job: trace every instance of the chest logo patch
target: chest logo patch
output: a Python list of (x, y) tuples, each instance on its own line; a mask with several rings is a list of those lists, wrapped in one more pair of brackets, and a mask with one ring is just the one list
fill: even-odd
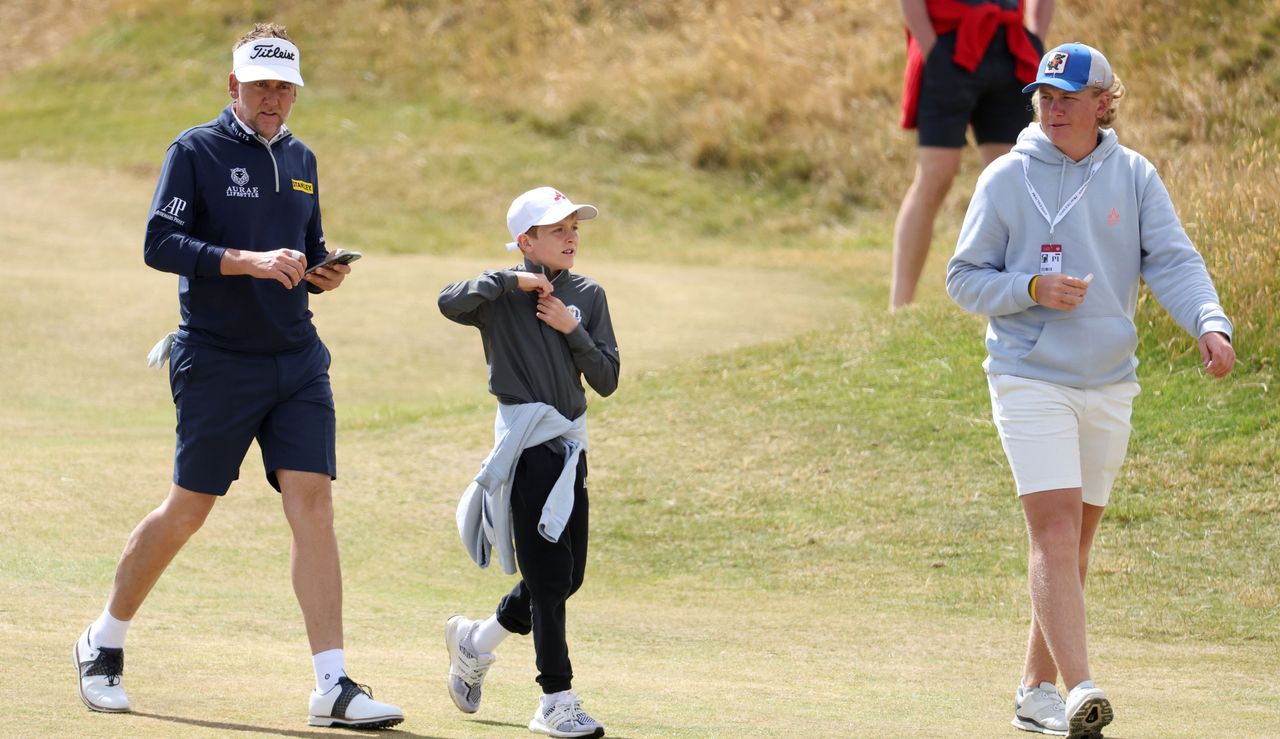
[(243, 186), (247, 184), (249, 180), (249, 174), (245, 168), (238, 167), (230, 169), (230, 176), (233, 183), (238, 186)]
[(295, 179), (291, 179), (292, 187), (295, 191), (299, 191), (310, 195), (314, 194), (314, 186), (311, 182)]
[(577, 321), (581, 323), (582, 317), (581, 310), (575, 305), (567, 305), (566, 307), (571, 316)]
[(1119, 224), (1121, 217), (1116, 208), (1112, 208), (1110, 212), (1107, 216), (1107, 220), (1110, 225), (1114, 226)]

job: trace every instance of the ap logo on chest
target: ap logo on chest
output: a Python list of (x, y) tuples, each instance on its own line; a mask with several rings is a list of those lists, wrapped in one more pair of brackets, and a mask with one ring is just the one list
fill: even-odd
[(580, 322), (582, 318), (580, 309), (575, 305), (567, 305), (566, 307), (568, 311), (573, 317), (575, 320)]

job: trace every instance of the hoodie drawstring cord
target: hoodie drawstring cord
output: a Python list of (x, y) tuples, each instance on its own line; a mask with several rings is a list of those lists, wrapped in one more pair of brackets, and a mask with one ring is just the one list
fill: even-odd
[[(1059, 182), (1057, 196), (1055, 204), (1055, 208), (1060, 209), (1062, 205), (1062, 195), (1066, 169), (1066, 157), (1064, 156), (1061, 161)], [(1051, 234), (1052, 232), (1052, 225), (1051, 227)]]

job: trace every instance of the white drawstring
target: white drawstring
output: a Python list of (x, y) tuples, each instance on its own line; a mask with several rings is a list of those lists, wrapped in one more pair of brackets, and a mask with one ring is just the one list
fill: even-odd
[(1062, 190), (1065, 179), (1066, 163), (1066, 159), (1064, 156), (1061, 161), (1059, 184), (1055, 207), (1060, 209), (1062, 205)]

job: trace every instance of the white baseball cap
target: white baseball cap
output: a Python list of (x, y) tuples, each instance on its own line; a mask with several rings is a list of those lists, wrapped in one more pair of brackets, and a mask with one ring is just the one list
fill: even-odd
[(264, 80), (280, 80), (289, 82), (299, 86), (305, 86), (300, 73), (300, 53), (297, 46), (284, 39), (271, 37), (259, 39), (247, 42), (233, 51), (233, 72), (240, 83)]
[(572, 214), (576, 213), (579, 220), (587, 220), (598, 216), (598, 209), (592, 205), (576, 205), (555, 188), (544, 186), (523, 193), (512, 202), (507, 214), (507, 225), (513, 241), (506, 244), (508, 250), (518, 249), (518, 236), (535, 226), (555, 224)]

